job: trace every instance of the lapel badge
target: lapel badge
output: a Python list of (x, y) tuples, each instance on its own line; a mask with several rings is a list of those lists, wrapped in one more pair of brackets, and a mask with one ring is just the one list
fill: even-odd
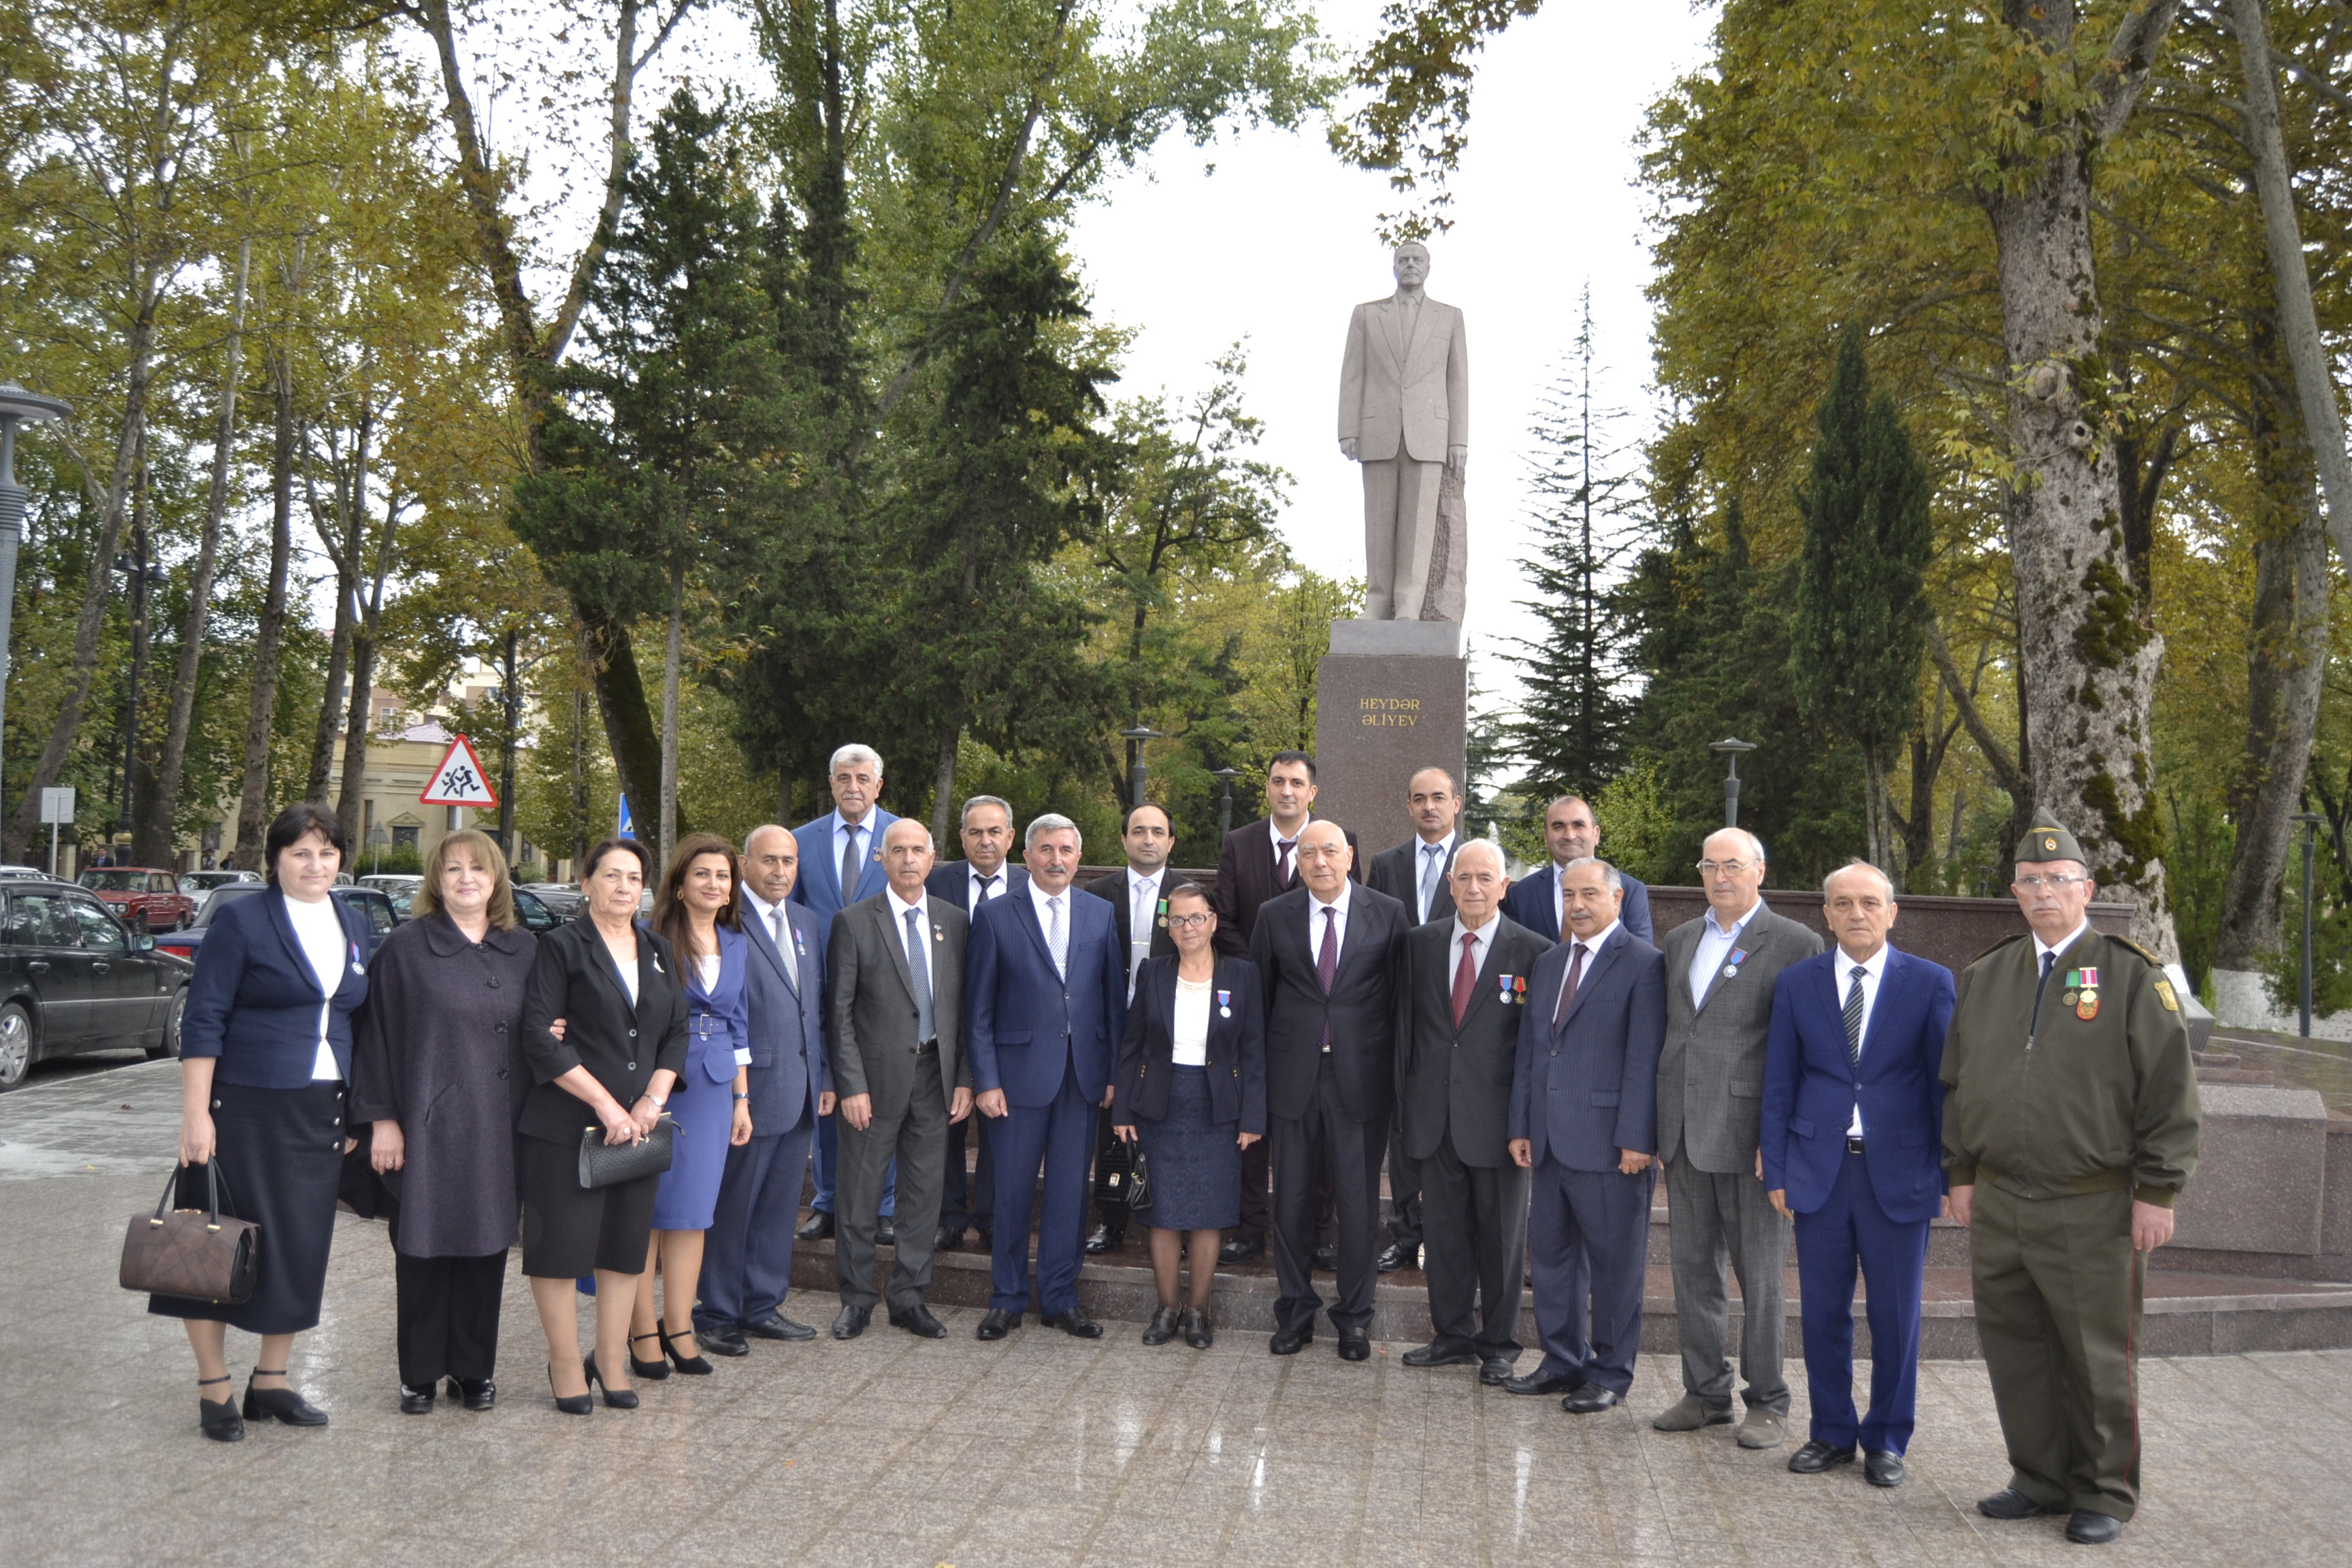
[(2075, 1012), (2078, 1018), (2086, 1022), (2095, 1019), (2098, 1012), (2099, 1001), (2095, 990), (2085, 988), (2081, 993), (2075, 1006)]
[(2086, 967), (2079, 971), (2081, 987), (2086, 991), (2095, 990), (2099, 984), (2098, 972), (2095, 968)]
[(364, 964), (355, 959), (351, 965), (352, 973), (356, 976), (364, 977), (366, 972)]
[(935, 942), (944, 943), (944, 927), (934, 925)]
[(1227, 990), (1220, 990), (1215, 993), (1221, 1017), (1231, 1017), (1230, 1000), (1232, 993)]

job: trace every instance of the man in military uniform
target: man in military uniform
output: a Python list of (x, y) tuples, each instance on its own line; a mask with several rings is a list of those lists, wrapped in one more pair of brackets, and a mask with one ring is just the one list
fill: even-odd
[(2094, 889), (2081, 847), (2070, 831), (2044, 819), (2020, 846), (2013, 891), (2032, 930), (1985, 952), (1961, 976), (1939, 1073), (1945, 1085), (1944, 1152), (1953, 1218), (1970, 1229), (1976, 1318), (2013, 1474), (2010, 1485), (1977, 1506), (1996, 1520), (2067, 1512), (2069, 1541), (2099, 1544), (2116, 1540), (2137, 1506), (2140, 1470), (2135, 1367), (2147, 1255), (2173, 1236), (2173, 1205), (2197, 1163), (2201, 1118), (2189, 1043), (2177, 994), (2157, 958), (2132, 942), (2092, 931), (2085, 914)]

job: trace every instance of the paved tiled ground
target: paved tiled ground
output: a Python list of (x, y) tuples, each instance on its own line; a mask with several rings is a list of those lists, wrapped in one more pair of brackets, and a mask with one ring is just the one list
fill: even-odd
[[(650, 1386), (641, 1411), (562, 1418), (548, 1406), (527, 1297), (510, 1281), (501, 1409), (404, 1418), (393, 1407), (391, 1269), (381, 1229), (344, 1218), (323, 1325), (299, 1343), (295, 1378), (334, 1418), (320, 1433), (257, 1425), (243, 1446), (218, 1447), (197, 1437), (184, 1338), (112, 1283), (122, 1223), (161, 1186), (151, 1116), (95, 1079), (0, 1100), (0, 1563), (701, 1563), (932, 1565), (1430, 1563), (1983, 1564), (2077, 1561), (2053, 1521), (1995, 1525), (1969, 1506), (2006, 1479), (1980, 1363), (1927, 1363), (1909, 1485), (1883, 1494), (1852, 1473), (1797, 1479), (1780, 1455), (1740, 1452), (1726, 1429), (1668, 1436), (1646, 1425), (1675, 1386), (1672, 1362), (1645, 1358), (1631, 1409), (1583, 1419), (1473, 1385), (1467, 1368), (1414, 1373), (1385, 1345), (1363, 1366), (1339, 1363), (1327, 1338), (1294, 1360), (1269, 1359), (1258, 1335), (1227, 1334), (1211, 1352), (1141, 1347), (1130, 1324), (1091, 1344), (1029, 1327), (1001, 1345), (973, 1342), (971, 1310), (944, 1311), (952, 1337), (923, 1343), (880, 1326), (851, 1344), (761, 1345), (712, 1377)], [(2117, 1564), (2342, 1564), (2352, 1532), (2352, 1352), (2146, 1363), (2147, 1506), (2122, 1544), (2095, 1560)], [(805, 1294), (787, 1310), (822, 1325), (835, 1303)], [(240, 1378), (254, 1342), (232, 1336)]]

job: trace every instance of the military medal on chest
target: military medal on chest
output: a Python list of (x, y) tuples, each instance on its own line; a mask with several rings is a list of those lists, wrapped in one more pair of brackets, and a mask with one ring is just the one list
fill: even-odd
[(1736, 977), (1740, 963), (1746, 957), (1745, 949), (1736, 949), (1731, 954), (1723, 971), (1723, 977), (1727, 978)]
[(1168, 900), (1163, 899), (1157, 901), (1157, 923), (1160, 928), (1165, 929), (1169, 926), (1168, 912)]
[(2064, 989), (2061, 1000), (2063, 1005), (2074, 1008), (2078, 1018), (2086, 1022), (2095, 1019), (2098, 1010), (2098, 971), (2095, 968), (2085, 968), (2068, 971), (2064, 977)]
[(1231, 1017), (1230, 999), (1232, 993), (1227, 990), (1220, 990), (1215, 993), (1220, 1016)]

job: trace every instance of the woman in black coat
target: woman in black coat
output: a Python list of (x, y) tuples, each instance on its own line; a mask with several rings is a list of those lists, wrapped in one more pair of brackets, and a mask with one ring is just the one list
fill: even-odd
[(1264, 1022), (1258, 972), (1248, 960), (1214, 954), (1215, 921), (1204, 892), (1193, 883), (1178, 883), (1167, 892), (1165, 919), (1178, 951), (1175, 958), (1148, 958), (1139, 970), (1116, 1077), (1112, 1125), (1120, 1140), (1139, 1141), (1149, 1166), (1150, 1247), (1160, 1306), (1142, 1338), (1148, 1345), (1164, 1344), (1179, 1332), (1178, 1263), (1188, 1232), (1192, 1289), (1181, 1328), (1190, 1345), (1205, 1350), (1213, 1341), (1208, 1309), (1222, 1232), (1239, 1220), (1242, 1151), (1264, 1135), (1266, 1126)]
[(356, 1019), (352, 1101), (353, 1124), (372, 1123), (369, 1160), (398, 1200), (393, 1213), (400, 1409), (408, 1415), (430, 1413), (442, 1378), (470, 1410), (488, 1410), (495, 1403), (495, 1355), (506, 1265), (517, 1215), (512, 1121), (530, 1075), (520, 1067), (520, 1024), (536, 939), (518, 927), (509, 870), (496, 841), (477, 829), (444, 836), (429, 853), (410, 919), (387, 937), (374, 958), (369, 999)]
[[(522, 1052), (534, 1080), (520, 1109), (518, 1154), (523, 1205), (523, 1263), (551, 1351), (550, 1376), (558, 1408), (570, 1415), (591, 1412), (590, 1381), (603, 1384), (607, 1405), (634, 1409), (638, 1398), (626, 1384), (626, 1339), (639, 1276), (645, 1267), (659, 1173), (591, 1190), (580, 1186), (577, 1165), (584, 1134), (599, 1131), (609, 1146), (639, 1141), (652, 1131), (686, 1065), (688, 1043), (687, 994), (669, 943), (635, 921), (650, 858), (635, 839), (607, 839), (585, 858), (583, 915), (541, 938), (527, 984), (521, 1027)], [(579, 1363), (573, 1281), (592, 1270), (597, 1281), (594, 1354)]]

